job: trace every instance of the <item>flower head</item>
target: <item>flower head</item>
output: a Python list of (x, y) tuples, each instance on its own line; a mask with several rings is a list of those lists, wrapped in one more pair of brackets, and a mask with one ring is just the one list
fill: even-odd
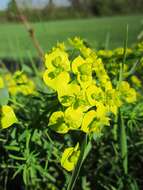
[(70, 147), (65, 149), (62, 155), (61, 162), (62, 167), (66, 169), (68, 171), (72, 171), (74, 168), (76, 164), (80, 154), (79, 145), (79, 143), (76, 143), (78, 144), (74, 147)]
[(107, 115), (107, 109), (104, 105), (100, 104), (99, 104), (97, 108), (97, 110), (91, 110), (86, 113), (83, 119), (82, 126), (81, 125), (81, 130), (85, 132), (86, 133), (94, 132), (95, 133), (98, 135), (102, 134), (101, 133), (102, 128), (104, 125), (108, 126), (109, 124), (109, 120), (110, 120), (108, 116)]
[(14, 124), (15, 123), (19, 122), (18, 121), (13, 110), (10, 106), (5, 105), (1, 107), (0, 110), (0, 127), (3, 128), (7, 128)]
[(119, 86), (119, 93), (120, 97), (123, 102), (132, 103), (136, 101), (136, 91), (132, 88), (130, 86), (128, 82), (124, 81), (122, 81)]

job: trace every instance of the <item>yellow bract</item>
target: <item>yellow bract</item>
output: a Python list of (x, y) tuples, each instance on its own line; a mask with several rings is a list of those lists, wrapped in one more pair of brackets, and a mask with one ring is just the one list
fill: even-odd
[(35, 85), (33, 81), (29, 79), (27, 75), (20, 71), (15, 72), (13, 75), (11, 73), (7, 73), (4, 77), (5, 82), (9, 92), (12, 95), (16, 95), (17, 93), (21, 93), (25, 95), (27, 95), (35, 93)]
[(62, 89), (70, 80), (70, 76), (68, 72), (64, 72), (66, 71), (59, 73), (61, 74), (55, 75), (55, 74), (54, 72), (50, 72), (47, 70), (46, 70), (43, 76), (43, 81), (44, 79), (45, 84), (55, 90)]
[(118, 108), (122, 105), (122, 103), (119, 97), (119, 93), (118, 91), (114, 89), (109, 89), (111, 90), (107, 90), (105, 94), (105, 102), (104, 102), (108, 109), (108, 112), (110, 112), (116, 115), (117, 113)]
[(45, 55), (45, 64), (48, 70), (51, 71), (55, 71), (53, 70), (58, 69), (60, 68), (66, 71), (69, 71), (70, 69), (70, 63), (68, 58), (68, 54), (64, 51), (63, 51), (58, 48), (56, 49), (51, 53)]
[(56, 111), (58, 112), (54, 112), (51, 116), (49, 121), (49, 125), (51, 128), (52, 129), (56, 131), (58, 133), (59, 133), (63, 134), (68, 132), (69, 130), (69, 129), (64, 120), (64, 113), (61, 111)]
[(70, 129), (74, 129), (75, 130), (79, 128), (80, 128), (80, 127), (82, 123), (83, 115), (83, 111), (82, 107), (78, 107), (80, 108), (75, 109), (71, 107), (70, 107), (66, 109), (65, 114), (65, 121), (67, 125), (68, 125)]
[(0, 88), (4, 88), (4, 82), (2, 78), (0, 76)]
[(72, 70), (74, 74), (78, 74), (79, 73), (79, 69), (78, 68), (85, 63), (85, 60), (80, 56), (79, 56), (73, 60), (72, 65)]
[(95, 135), (100, 135), (101, 133), (102, 128), (104, 125), (108, 126), (109, 124), (109, 120), (110, 120), (107, 116), (107, 108), (103, 105), (99, 103), (96, 111), (92, 110), (86, 113), (83, 119), (82, 126), (81, 125), (81, 130), (85, 132), (86, 133), (88, 133), (93, 132), (97, 134)]
[(104, 101), (104, 95), (105, 97), (103, 90), (95, 85), (91, 85), (87, 88), (86, 93), (86, 95), (88, 100), (90, 104), (90, 105), (95, 106), (97, 105), (99, 101)]
[(62, 167), (66, 169), (68, 171), (72, 171), (74, 168), (76, 164), (80, 154), (79, 145), (79, 143), (76, 143), (78, 144), (74, 147), (70, 147), (65, 149), (62, 155), (61, 162)]
[(128, 103), (132, 103), (136, 101), (136, 91), (132, 88), (130, 86), (128, 82), (124, 81), (122, 81), (119, 87), (119, 91), (121, 99), (126, 102)]
[[(94, 120), (96, 112), (97, 111), (92, 110), (88, 112), (87, 112), (84, 117), (83, 120), (81, 130), (82, 130), (86, 133), (92, 132), (91, 131), (94, 126), (94, 130), (96, 128)], [(91, 123), (93, 126), (90, 127)]]
[(78, 37), (76, 37), (72, 39), (69, 39), (70, 44), (74, 46), (75, 48), (79, 49), (83, 47), (84, 45), (83, 40)]
[(58, 88), (58, 96), (59, 100), (62, 104), (62, 105), (66, 107), (71, 106), (74, 102), (77, 95), (80, 91), (80, 86), (76, 84), (72, 83), (68, 84), (62, 85), (62, 87)]
[(92, 50), (89, 48), (84, 46), (80, 48), (80, 50), (82, 54), (84, 57), (88, 57), (92, 54)]
[(51, 116), (49, 120), (49, 124), (50, 128), (54, 130), (58, 133), (59, 133), (63, 134), (68, 132), (70, 130), (76, 130), (80, 128), (82, 122), (83, 116), (84, 112), (83, 114), (83, 109), (80, 107), (76, 109), (72, 108), (73, 107), (68, 107), (65, 111), (65, 112), (60, 111), (54, 112)]
[[(114, 50), (114, 54), (118, 56), (123, 56), (125, 50), (123, 49), (125, 48), (117, 48)], [(128, 48), (126, 50), (126, 54), (129, 55), (132, 53), (132, 49)]]
[(19, 122), (18, 121), (13, 110), (10, 106), (4, 105), (6, 106), (2, 106), (0, 109), (0, 127), (3, 128), (7, 128), (14, 124), (15, 123)]
[(100, 57), (100, 56), (105, 58), (109, 58), (113, 56), (113, 52), (110, 50), (100, 50), (97, 52), (99, 57)]
[(52, 52), (48, 54), (45, 55), (45, 64), (47, 68), (47, 69), (44, 74), (43, 77), (44, 82), (50, 87), (55, 90), (57, 90), (63, 88), (70, 80), (70, 76), (68, 72), (69, 70), (70, 72), (70, 62), (68, 58), (68, 54), (66, 52), (59, 48), (54, 48)]

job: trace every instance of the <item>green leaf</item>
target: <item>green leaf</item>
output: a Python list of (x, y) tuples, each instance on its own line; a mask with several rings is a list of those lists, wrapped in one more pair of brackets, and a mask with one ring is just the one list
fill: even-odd
[(22, 157), (20, 157), (10, 154), (9, 157), (15, 160), (20, 160), (25, 161), (26, 159)]
[(23, 169), (23, 165), (19, 165), (18, 168), (13, 175), (12, 178), (13, 180)]
[(29, 180), (29, 172), (27, 166), (25, 164), (23, 172), (23, 180), (26, 185), (28, 185), (28, 180), (29, 182), (28, 178)]
[(0, 89), (0, 106), (2, 106), (8, 104), (9, 98), (9, 94), (7, 88), (4, 88)]
[(17, 151), (21, 150), (20, 149), (20, 147), (14, 146), (6, 145), (4, 146), (6, 150)]

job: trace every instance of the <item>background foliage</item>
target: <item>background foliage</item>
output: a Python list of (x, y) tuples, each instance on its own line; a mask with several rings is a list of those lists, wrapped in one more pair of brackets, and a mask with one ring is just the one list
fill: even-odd
[[(23, 4), (22, 3), (22, 8), (24, 13), (27, 17), (29, 21), (35, 21), (39, 20), (39, 18), (43, 21), (54, 19), (76, 18), (86, 17), (97, 16), (118, 15), (125, 14), (142, 13), (143, 11), (143, 1), (141, 0), (135, 0), (137, 1), (131, 0), (80, 0), (69, 0), (69, 5), (67, 6), (57, 6), (54, 2), (53, 0), (47, 1), (47, 5), (45, 2), (45, 6), (38, 9), (36, 6), (36, 9), (30, 6), (31, 2), (32, 1), (27, 1), (25, 0)], [(10, 0), (6, 11), (1, 11), (0, 14), (0, 21), (19, 21), (14, 0)]]
[[(34, 94), (24, 95), (22, 92), (10, 97), (9, 103), (14, 109), (20, 123), (14, 125), (8, 129), (0, 131), (0, 150), (1, 154), (0, 161), (0, 188), (7, 190), (14, 188), (22, 189), (39, 190), (42, 188), (54, 190), (65, 189), (71, 173), (65, 171), (60, 165), (61, 154), (64, 150), (64, 146), (68, 147), (74, 145), (77, 140), (81, 140), (82, 135), (76, 132), (72, 132), (63, 136), (52, 131), (48, 126), (49, 117), (52, 112), (58, 109), (60, 105), (56, 94), (50, 91), (44, 84), (41, 78), (40, 68), (31, 69), (28, 65), (23, 65), (22, 70), (25, 73), (30, 76), (29, 80), (33, 80), (36, 85), (36, 90)], [(94, 138), (91, 143), (92, 145), (92, 149), (85, 161), (80, 173), (75, 189), (92, 190), (96, 189), (100, 190), (121, 190), (125, 189), (130, 190), (140, 190), (143, 186), (142, 172), (143, 160), (143, 133), (142, 129), (143, 111), (142, 86), (137, 86), (138, 83), (134, 83), (131, 79), (133, 73), (131, 72), (128, 78), (128, 81), (140, 94), (137, 102), (131, 105), (126, 104), (122, 109), (123, 110), (124, 126), (126, 130), (126, 134), (128, 153), (128, 174), (124, 173), (123, 162), (121, 152), (120, 139), (119, 141), (120, 134), (119, 127), (115, 134), (114, 128), (117, 123), (112, 120), (110, 127), (106, 127), (103, 135), (100, 139)], [(118, 75), (120, 64), (123, 58), (123, 55), (121, 49), (111, 51), (114, 55), (109, 57), (109, 50), (97, 51), (98, 56), (102, 58), (109, 75), (113, 80)], [(129, 71), (133, 71), (135, 76), (139, 79), (142, 85), (143, 79), (141, 73), (143, 65), (142, 59), (142, 43), (140, 43), (132, 48), (132, 52), (127, 56), (125, 64)], [(8, 71), (4, 69), (1, 69), (1, 75), (6, 74)], [(135, 68), (135, 63), (140, 59), (140, 64)], [(75, 51), (75, 55), (79, 52)]]

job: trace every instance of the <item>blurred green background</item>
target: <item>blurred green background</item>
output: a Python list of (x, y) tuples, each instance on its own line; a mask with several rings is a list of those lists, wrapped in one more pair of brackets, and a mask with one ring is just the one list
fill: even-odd
[[(23, 15), (25, 15), (28, 21), (31, 22), (36, 34), (36, 36), (41, 46), (45, 52), (49, 50), (58, 41), (64, 41), (68, 38), (78, 36), (85, 39), (90, 43), (92, 47), (97, 48), (104, 48), (108, 42), (108, 48), (114, 48), (122, 45), (125, 38), (126, 28), (127, 24), (129, 27), (129, 39), (128, 44), (129, 46), (135, 42), (139, 33), (142, 29), (143, 17), (143, 0), (136, 0), (136, 4), (133, 0), (102, 0), (104, 1), (98, 0), (39, 0), (41, 1), (33, 0), (17, 0), (16, 2)], [(28, 56), (36, 57), (37, 53), (33, 45), (29, 36), (20, 20), (19, 15), (16, 8), (15, 0), (1, 0), (0, 3), (0, 58), (10, 58), (15, 59), (20, 58), (24, 58)]]

